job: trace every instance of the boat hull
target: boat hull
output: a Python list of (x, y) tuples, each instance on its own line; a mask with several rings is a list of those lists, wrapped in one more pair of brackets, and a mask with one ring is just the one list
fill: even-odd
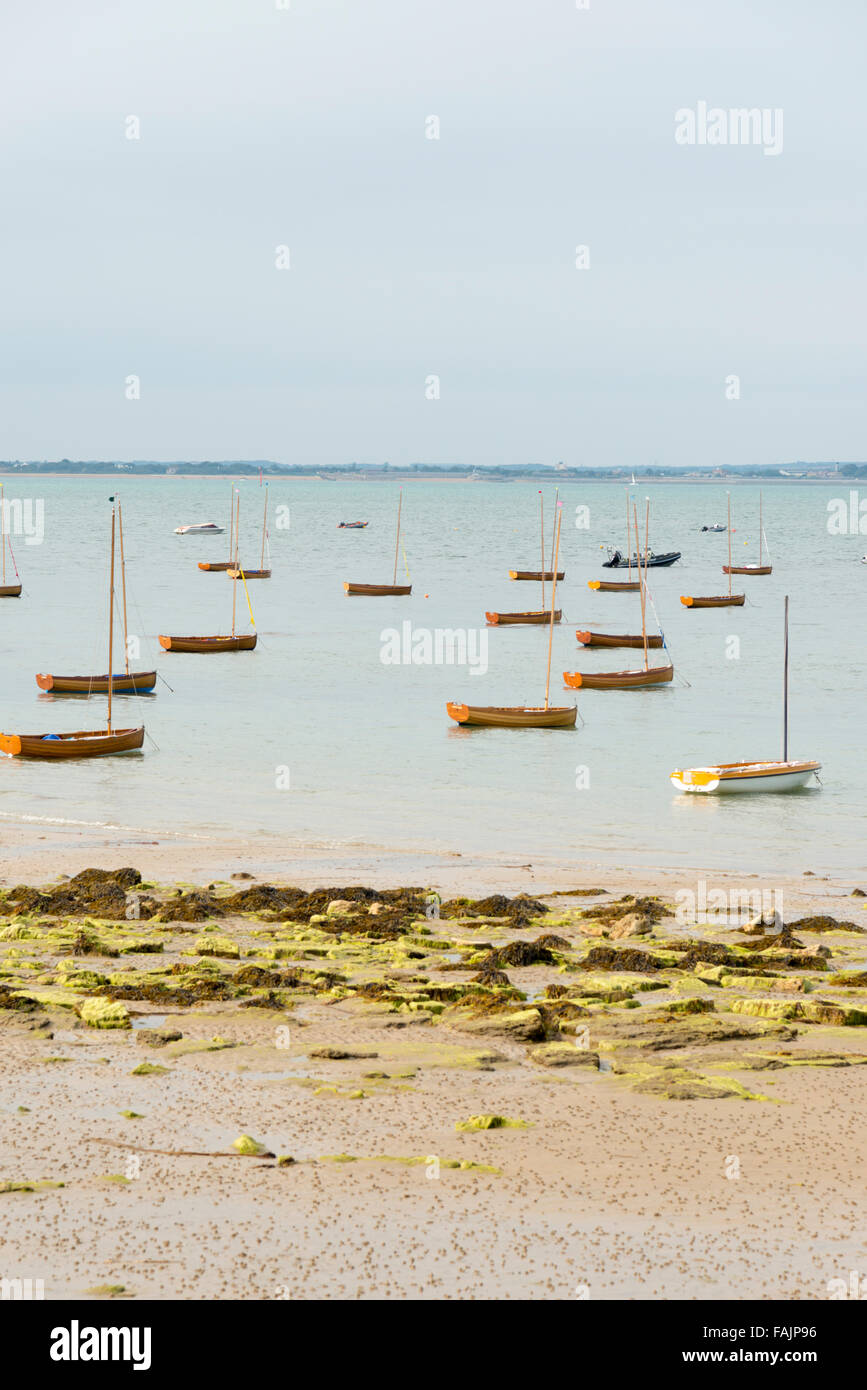
[(0, 585), (0, 598), (7, 598), (20, 597), (22, 589), (21, 583), (12, 585)]
[[(633, 635), (622, 635), (598, 633), (580, 630), (575, 632), (578, 640), (583, 646), (591, 646), (613, 648), (617, 647), (644, 648), (644, 639), (641, 634)], [(663, 644), (663, 639), (661, 635), (647, 635), (647, 648), (661, 648)]]
[(53, 736), (0, 734), (0, 752), (13, 756), (54, 759), (64, 759), (116, 754), (140, 749), (143, 745), (144, 727), (116, 730), (111, 732), (103, 731), (76, 732)]
[(254, 649), (257, 641), (257, 633), (238, 636), (220, 636), (188, 637), (159, 635), (159, 643), (166, 651), (193, 653), (201, 653), (222, 652)]
[(270, 578), (272, 573), (270, 569), (245, 570), (237, 570), (231, 567), (228, 571), (228, 578), (235, 580), (243, 578), (244, 580), (257, 579), (266, 579)]
[(577, 715), (577, 706), (540, 708), (510, 707), (477, 707), (449, 701), (447, 708), (448, 716), (463, 726), (486, 727), (531, 728), (575, 727)]
[[(538, 610), (536, 611), (503, 613), (491, 612), (486, 612), (486, 620), (489, 625), (545, 625), (551, 622), (551, 611)], [(554, 623), (560, 623), (562, 610), (554, 610)]]
[(650, 686), (671, 682), (674, 674), (673, 665), (645, 670), (629, 670), (617, 672), (586, 673), (572, 672), (563, 672), (564, 684), (570, 688), (613, 689), (625, 689)]
[[(107, 693), (109, 684), (108, 674), (96, 676), (79, 676), (67, 677), (41, 673), (36, 675), (36, 681), (41, 690), (58, 694), (68, 693), (83, 694)], [(157, 677), (156, 671), (125, 674), (113, 676), (111, 684), (113, 694), (133, 693), (145, 693), (154, 690)]]
[(728, 574), (755, 575), (767, 575), (772, 573), (772, 565), (746, 565), (744, 566), (722, 566), (722, 572)]
[[(640, 562), (633, 556), (631, 563), (631, 568), (638, 568), (639, 564), (644, 568), (650, 568), (669, 567), (678, 561), (681, 557), (682, 552), (670, 552), (655, 556), (649, 556), (646, 562), (643, 555)], [(602, 567), (614, 569), (625, 569), (630, 567), (630, 560), (621, 556), (604, 562)]]
[(375, 585), (351, 583), (347, 581), (344, 585), (345, 593), (350, 596), (405, 596), (411, 593), (412, 585)]
[(208, 572), (224, 572), (234, 568), (234, 560), (210, 563), (208, 562), (198, 562), (198, 569)]
[(681, 596), (681, 603), (689, 609), (698, 608), (713, 608), (733, 606), (743, 606), (745, 601), (745, 594), (720, 596)]
[[(554, 580), (554, 571), (535, 571), (509, 570), (509, 578), (514, 581), (532, 581), (541, 582), (543, 579), (550, 582)], [(558, 581), (565, 579), (565, 571), (558, 571), (556, 577)]]
[(706, 768), (676, 769), (670, 776), (671, 784), (679, 791), (701, 794), (735, 794), (789, 791), (805, 787), (822, 766), (814, 761), (724, 764)]
[(600, 591), (617, 592), (640, 592), (640, 582), (621, 582), (592, 580), (588, 582), (588, 587), (594, 590)]

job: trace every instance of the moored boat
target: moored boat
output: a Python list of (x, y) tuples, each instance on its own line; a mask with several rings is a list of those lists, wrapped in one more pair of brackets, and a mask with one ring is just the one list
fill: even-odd
[[(486, 612), (485, 616), (488, 625), (543, 625), (551, 621), (551, 614), (545, 610), (534, 610), (525, 612)], [(558, 624), (561, 620), (561, 610), (557, 609), (554, 613), (553, 621)]]
[(337, 529), (362, 529), (367, 527), (369, 523), (368, 521), (357, 521), (353, 522), (341, 522), (337, 524)]
[[(645, 644), (645, 638), (640, 634), (627, 634), (619, 635), (577, 630), (576, 635), (578, 641), (585, 646), (642, 648)], [(662, 634), (652, 634), (646, 636), (646, 645), (650, 648), (661, 648), (665, 644)]]
[(12, 548), (11, 538), (7, 535), (6, 512), (3, 497), (3, 484), (0, 482), (0, 552), (2, 552), (2, 568), (0, 568), (0, 598), (20, 597), (22, 590), (22, 584), (18, 582), (6, 584), (6, 553), (8, 548), (17, 579), (18, 575), (17, 566)]
[(663, 667), (613, 672), (587, 673), (571, 672), (563, 672), (565, 686), (571, 688), (612, 689), (625, 689), (663, 684), (672, 681), (674, 673), (672, 664)]
[(679, 791), (710, 794), (714, 793), (727, 794), (791, 790), (806, 786), (822, 766), (819, 762), (811, 760), (798, 761), (743, 762), (687, 769), (676, 769), (670, 776), (670, 781)]
[[(107, 694), (109, 681), (108, 674), (92, 676), (61, 676), (40, 673), (36, 675), (37, 685), (44, 691), (56, 694)], [(157, 677), (156, 671), (114, 674), (112, 678), (112, 689), (114, 694), (149, 693), (154, 689)]]
[(640, 592), (640, 582), (612, 582), (596, 580), (589, 580), (588, 587), (596, 591), (619, 592)]
[(475, 706), (454, 702), (447, 702), (448, 715), (459, 724), (466, 726), (489, 727), (555, 728), (575, 726), (578, 706), (517, 707)]
[[(402, 488), (399, 493), (393, 577), (392, 585), (352, 583), (354, 582), (344, 581), (344, 590), (347, 595), (366, 596), (401, 596), (410, 595), (412, 588), (411, 584), (397, 585), (397, 572), (400, 542), (402, 507)], [(405, 549), (404, 559), (407, 570), (407, 578), (409, 577)]]
[(730, 594), (721, 596), (681, 596), (680, 601), (686, 608), (710, 608), (730, 606), (743, 606), (745, 601), (745, 594)]
[(174, 533), (179, 535), (196, 534), (223, 534), (223, 528), (212, 522), (204, 523), (191, 524), (175, 528)]
[(748, 576), (760, 576), (772, 574), (772, 565), (763, 563), (763, 547), (765, 543), (762, 510), (762, 495), (760, 491), (759, 504), (759, 550), (757, 563), (737, 566), (733, 566), (731, 562), (731, 552), (729, 556), (729, 566), (723, 566), (723, 573), (740, 574)]
[(237, 635), (188, 636), (160, 635), (158, 640), (163, 648), (168, 651), (195, 653), (223, 652), (239, 650), (250, 650), (256, 647), (257, 633)]
[[(551, 570), (539, 571), (509, 570), (509, 578), (514, 581), (554, 582), (555, 572)], [(565, 571), (556, 571), (556, 577), (557, 581), (562, 581), (565, 577)]]

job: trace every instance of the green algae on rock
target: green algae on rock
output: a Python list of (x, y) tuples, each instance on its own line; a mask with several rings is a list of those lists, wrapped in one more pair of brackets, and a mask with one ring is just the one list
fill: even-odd
[(266, 1147), (248, 1135), (242, 1134), (233, 1141), (232, 1147), (240, 1154), (247, 1156), (265, 1156), (268, 1152)]
[(123, 1003), (100, 997), (90, 997), (82, 1001), (78, 1008), (79, 1017), (90, 1027), (106, 1029), (118, 1028), (127, 1029), (131, 1028), (131, 1021), (128, 1011)]
[(480, 1114), (469, 1117), (466, 1121), (455, 1122), (455, 1129), (459, 1131), (481, 1131), (506, 1128), (515, 1129), (529, 1128), (527, 1122), (508, 1118), (498, 1114)]

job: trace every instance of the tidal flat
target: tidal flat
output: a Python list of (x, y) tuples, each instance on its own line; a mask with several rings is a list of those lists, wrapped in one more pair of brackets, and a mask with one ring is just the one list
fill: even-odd
[(43, 1279), (46, 1298), (302, 1298), (819, 1299), (867, 1259), (860, 1215), (867, 1144), (867, 898), (812, 876), (786, 898), (786, 920), (687, 921), (670, 882), (575, 881), (554, 891), (442, 897), (425, 887), (297, 887), (255, 879), (247, 872), (205, 884), (147, 881), (130, 868), (88, 870), (44, 884), (0, 886), (0, 1189), (4, 1277)]

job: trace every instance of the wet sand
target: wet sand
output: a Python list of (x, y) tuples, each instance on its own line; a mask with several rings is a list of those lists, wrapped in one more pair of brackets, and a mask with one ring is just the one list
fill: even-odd
[[(608, 889), (597, 897), (545, 897), (557, 884), (525, 883), (516, 868), (494, 891), (540, 893), (551, 912), (520, 921), (504, 917), (427, 919), (417, 910), (399, 937), (359, 934), (360, 906), (344, 918), (273, 922), (264, 914), (186, 920), (92, 921), (97, 948), (67, 954), (85, 918), (54, 917), (0, 902), (0, 985), (43, 1000), (34, 1012), (0, 1006), (2, 1182), (34, 1188), (0, 1193), (4, 1234), (2, 1275), (44, 1279), (46, 1297), (86, 1297), (89, 1289), (123, 1285), (124, 1296), (167, 1298), (300, 1298), (824, 1299), (831, 1281), (867, 1267), (860, 1208), (867, 1143), (863, 1122), (867, 1091), (867, 1027), (738, 1014), (735, 1000), (829, 1001), (850, 1012), (867, 1001), (867, 988), (832, 984), (832, 973), (864, 971), (867, 937), (842, 931), (804, 932), (790, 959), (742, 955), (744, 974), (711, 982), (667, 949), (681, 937), (744, 953), (764, 939), (664, 916), (639, 937), (603, 937), (612, 924), (583, 916), (638, 888), (672, 905), (678, 876), (564, 874), (564, 886)], [(182, 1007), (126, 998), (133, 1028), (90, 1027), (70, 1004), (99, 996), (95, 978), (192, 986), (216, 981), (231, 998), (199, 998)], [(848, 885), (807, 879), (786, 888), (785, 920), (825, 913), (867, 927), (867, 913)], [(500, 967), (509, 984), (471, 985), (481, 957), (549, 936), (551, 959)], [(647, 973), (587, 964), (598, 949), (648, 953), (662, 962)], [(585, 1025), (594, 1062), (543, 1066), (539, 1049), (574, 1049)], [(507, 1032), (504, 1018), (560, 1007), (535, 1038)], [(232, 1143), (243, 1133), (296, 1162), (278, 1167), (274, 1157), (233, 1156)], [(454, 878), (482, 896), (497, 866), (461, 867)], [(341, 882), (397, 883), (384, 863), (368, 874), (348, 863)], [(486, 1113), (519, 1122), (522, 1127), (467, 1131), (455, 1125)], [(462, 1011), (487, 992), (510, 1000), (487, 1019)], [(148, 1023), (183, 1036), (158, 1048), (140, 1041)], [(269, 974), (274, 988), (234, 978), (252, 964)], [(197, 878), (178, 859), (160, 884)], [(713, 1012), (674, 1013), (668, 1005), (697, 1000)], [(283, 880), (324, 882), (309, 864)], [(441, 870), (430, 878), (446, 898), (455, 891)], [(320, 1047), (369, 1056), (312, 1057)], [(3, 890), (21, 877), (6, 859)], [(223, 872), (252, 872), (242, 855)], [(217, 897), (250, 885), (238, 880), (219, 887)], [(166, 1070), (132, 1076), (142, 1061)], [(456, 986), (458, 1003), (435, 997)]]

